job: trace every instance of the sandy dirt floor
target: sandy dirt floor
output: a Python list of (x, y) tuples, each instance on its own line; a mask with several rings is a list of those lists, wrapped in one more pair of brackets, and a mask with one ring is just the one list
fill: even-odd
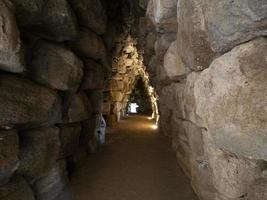
[(165, 137), (160, 135), (157, 130), (153, 129), (153, 122), (149, 120), (147, 116), (129, 116), (121, 121), (118, 126), (110, 131), (107, 140), (107, 144), (100, 148), (97, 153), (89, 156), (84, 162), (82, 166), (72, 175), (71, 182), (71, 188), (75, 196), (75, 200), (197, 200), (189, 181), (178, 166), (176, 160), (175, 155), (171, 148), (170, 142)]

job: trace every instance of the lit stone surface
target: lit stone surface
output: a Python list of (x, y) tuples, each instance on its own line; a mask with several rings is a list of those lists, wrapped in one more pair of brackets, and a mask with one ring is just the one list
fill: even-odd
[(78, 89), (83, 77), (83, 65), (81, 60), (68, 48), (64, 46), (59, 45), (42, 41), (37, 44), (34, 49), (33, 55), (33, 59), (29, 71), (29, 73), (32, 79), (40, 83), (48, 86), (52, 88), (65, 91), (68, 90), (76, 91)]
[(239, 155), (267, 160), (267, 152), (265, 148), (267, 137), (266, 133), (267, 123), (267, 112), (266, 108), (267, 104), (267, 82), (266, 75), (267, 77), (266, 58), (267, 42), (265, 38), (261, 38), (241, 45), (235, 48), (230, 52), (218, 58), (211, 64), (210, 68), (202, 72), (195, 84), (196, 112), (203, 120), (203, 126), (207, 127), (214, 138), (218, 146), (229, 151)]
[(25, 68), (22, 56), (22, 51), (21, 44), (20, 35), (15, 19), (14, 12), (15, 10), (13, 6), (10, 2), (6, 0), (2, 0), (1, 2), (0, 0), (0, 27), (1, 25), (0, 34), (0, 70), (3, 70), (8, 72), (19, 73), (24, 72)]

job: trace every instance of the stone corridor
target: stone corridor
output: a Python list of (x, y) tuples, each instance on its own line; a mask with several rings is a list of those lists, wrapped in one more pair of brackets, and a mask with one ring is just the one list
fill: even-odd
[[(197, 198), (201, 200), (267, 200), (267, 14), (267, 0), (0, 0), (0, 200), (73, 200), (73, 195), (83, 200), (132, 200), (193, 200)], [(143, 117), (127, 117), (129, 105), (136, 105), (141, 114), (150, 114), (151, 121)], [(110, 133), (106, 145), (101, 145), (101, 135), (105, 122)], [(157, 132), (150, 127), (152, 120), (158, 128)]]
[(125, 117), (115, 128), (113, 128), (109, 135), (107, 144), (97, 153), (87, 158), (81, 167), (71, 177), (71, 187), (76, 200), (167, 200), (197, 200), (197, 199), (191, 187), (189, 180), (179, 168), (169, 142), (164, 136), (160, 135), (158, 130), (153, 129), (154, 121), (148, 119), (148, 116), (136, 116)]

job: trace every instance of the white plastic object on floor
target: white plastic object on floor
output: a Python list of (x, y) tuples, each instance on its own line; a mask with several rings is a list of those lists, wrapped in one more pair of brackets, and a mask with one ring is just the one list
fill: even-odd
[(97, 130), (97, 135), (98, 143), (101, 145), (105, 144), (106, 124), (105, 120), (103, 116), (101, 116), (101, 119), (99, 128)]

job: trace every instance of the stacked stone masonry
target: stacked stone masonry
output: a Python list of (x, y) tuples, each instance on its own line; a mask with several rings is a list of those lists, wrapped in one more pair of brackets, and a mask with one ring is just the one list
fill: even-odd
[[(159, 124), (162, 133), (170, 138), (180, 166), (190, 179), (195, 192), (201, 200), (267, 200), (267, 43), (267, 0), (138, 0), (0, 0), (0, 200), (56, 200), (67, 190), (69, 180), (68, 169), (78, 166), (82, 159), (97, 149), (96, 133), (102, 114), (106, 115), (110, 125), (124, 116), (129, 98), (137, 80), (141, 77), (154, 105), (154, 117), (160, 116)], [(158, 100), (159, 112), (155, 104)]]
[[(267, 38), (267, 1), (238, 1), (222, 0), (218, 1), (204, 0), (149, 0), (145, 19), (140, 19), (140, 24), (143, 28), (142, 34), (145, 51), (144, 58), (154, 87), (159, 96), (160, 122), (162, 133), (171, 138), (172, 144), (181, 167), (191, 180), (192, 185), (199, 198), (205, 200), (262, 200), (267, 199), (266, 179), (267, 165), (266, 149), (267, 127)], [(175, 21), (177, 27), (174, 31), (169, 25)]]
[(100, 0), (88, 1), (80, 0), (76, 1), (58, 0), (0, 0), (0, 119), (0, 200), (56, 200), (67, 189), (69, 180), (67, 168), (74, 167), (88, 154), (97, 147), (95, 133), (100, 123), (102, 108), (102, 101), (101, 96), (111, 67), (103, 36), (107, 28), (107, 19), (106, 8)]

